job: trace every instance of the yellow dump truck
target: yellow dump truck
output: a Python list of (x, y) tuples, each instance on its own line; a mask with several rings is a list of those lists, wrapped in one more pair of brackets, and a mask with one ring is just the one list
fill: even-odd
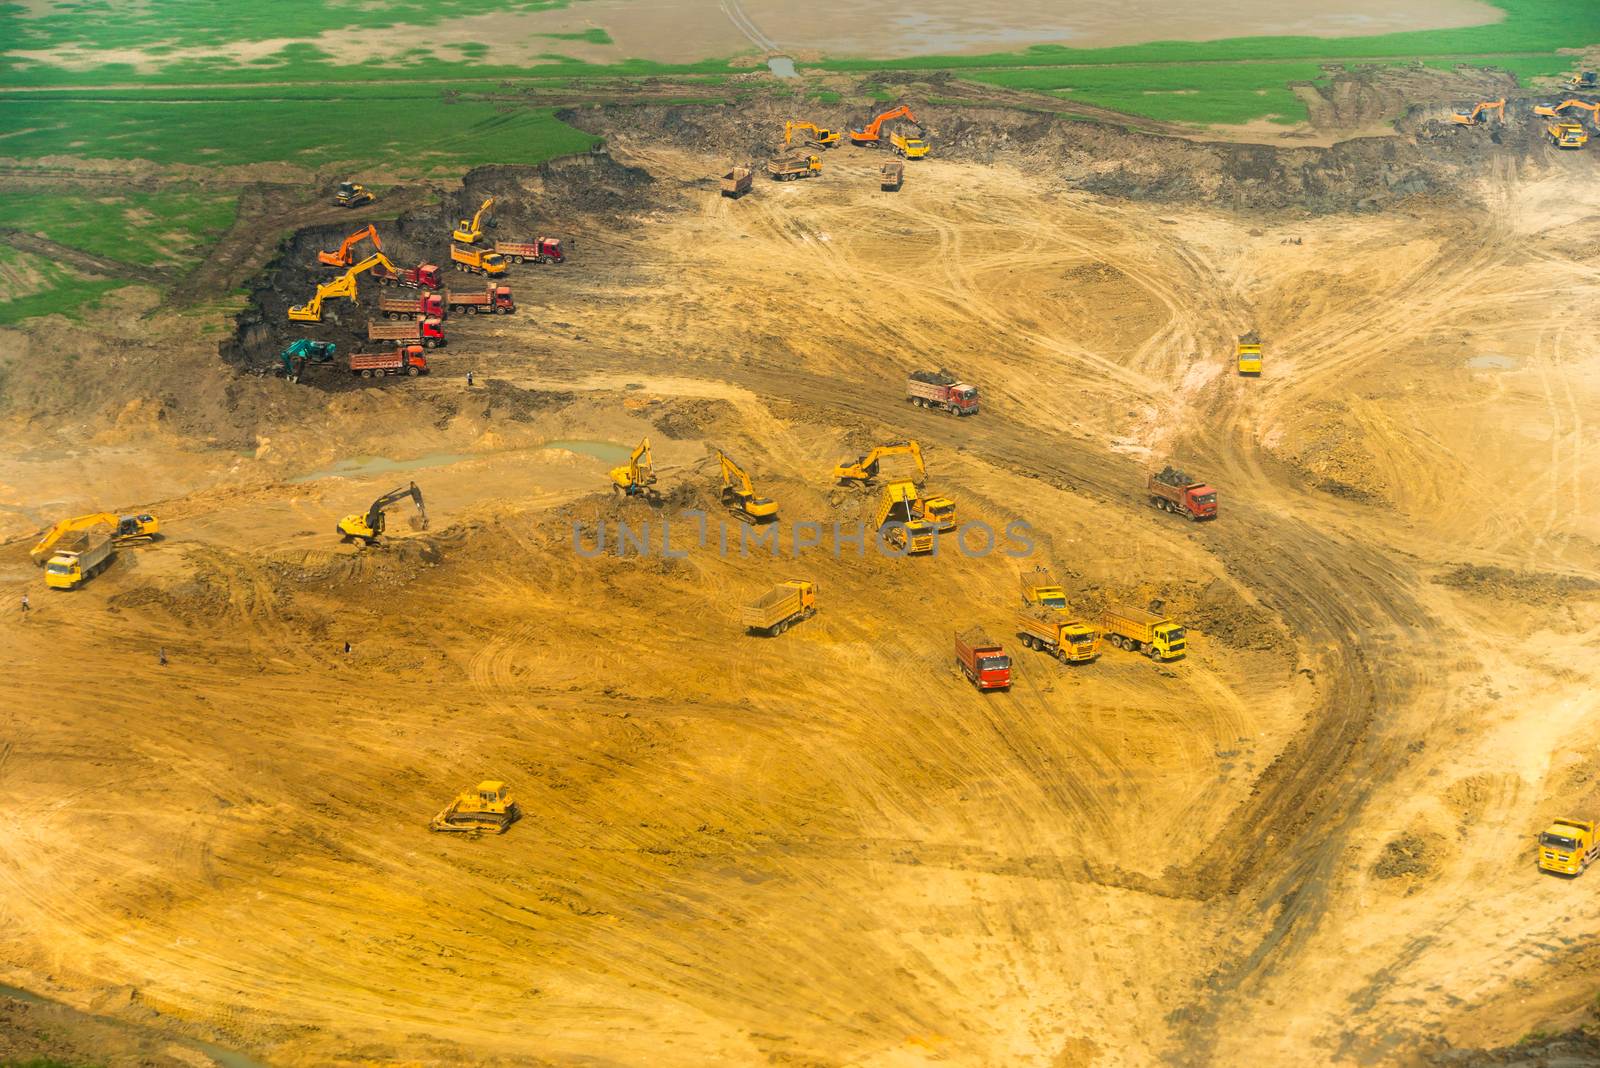
[(1035, 607), (1020, 611), (1016, 618), (1019, 639), (1025, 647), (1047, 653), (1066, 663), (1081, 663), (1091, 661), (1098, 655), (1100, 636), (1092, 626), (1063, 609)]
[(1596, 856), (1596, 822), (1557, 818), (1539, 836), (1539, 866), (1542, 871), (1574, 876), (1582, 873)]
[(1172, 660), (1185, 656), (1187, 630), (1160, 613), (1121, 605), (1108, 605), (1102, 613), (1102, 629), (1108, 641), (1121, 649), (1141, 653), (1156, 661)]
[(1253, 333), (1239, 337), (1236, 351), (1237, 373), (1242, 376), (1259, 376), (1261, 372), (1261, 345), (1259, 339)]
[(90, 529), (66, 547), (57, 550), (45, 564), (45, 581), (49, 588), (69, 590), (78, 588), (106, 567), (114, 554), (114, 539), (109, 533)]
[(816, 610), (816, 594), (814, 582), (805, 580), (788, 580), (775, 586), (760, 598), (742, 609), (741, 622), (749, 632), (771, 636), (781, 634), (794, 624), (814, 615)]

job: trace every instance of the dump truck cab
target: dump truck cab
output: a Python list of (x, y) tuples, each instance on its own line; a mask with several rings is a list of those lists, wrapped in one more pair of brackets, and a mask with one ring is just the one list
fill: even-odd
[(1164, 623), (1153, 628), (1153, 636), (1150, 643), (1162, 659), (1172, 659), (1184, 655), (1186, 647), (1186, 629), (1181, 625), (1174, 623)]
[(1241, 375), (1259, 376), (1261, 372), (1261, 344), (1240, 343), (1237, 348), (1237, 372)]
[(1582, 873), (1592, 861), (1596, 853), (1595, 822), (1563, 818), (1557, 818), (1539, 836), (1538, 864), (1542, 871), (1574, 876)]

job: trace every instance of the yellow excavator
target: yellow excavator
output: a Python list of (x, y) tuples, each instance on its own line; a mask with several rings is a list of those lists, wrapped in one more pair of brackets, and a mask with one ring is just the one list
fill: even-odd
[(1469, 112), (1464, 113), (1458, 112), (1451, 114), (1451, 120), (1454, 124), (1469, 126), (1479, 125), (1487, 120), (1487, 115), (1492, 112), (1498, 119), (1501, 125), (1505, 125), (1505, 98), (1496, 101), (1479, 103)]
[(785, 146), (791, 146), (795, 134), (809, 132), (809, 136), (804, 139), (804, 144), (813, 144), (823, 147), (835, 146), (843, 137), (842, 131), (835, 131), (823, 128), (812, 122), (786, 121), (784, 141)]
[(375, 252), (332, 281), (319, 285), (313, 296), (306, 304), (289, 307), (287, 314), (289, 321), (320, 322), (323, 302), (329, 299), (342, 298), (355, 301), (358, 296), (356, 281), (358, 276), (375, 267), (381, 266), (391, 275), (399, 273), (392, 262), (380, 252)]
[(478, 835), (484, 833), (502, 834), (522, 816), (520, 806), (511, 797), (507, 783), (496, 780), (486, 780), (478, 784), (475, 790), (463, 791), (430, 822), (430, 830), (437, 832), (451, 832)]
[[(466, 244), (476, 244), (482, 240), (486, 217), (495, 203), (496, 198), (492, 196), (483, 201), (480, 207), (470, 220), (461, 219), (452, 234), (452, 240)], [(488, 221), (488, 225), (493, 226), (492, 221)]]
[(382, 244), (374, 224), (369, 225), (347, 236), (335, 252), (318, 251), (318, 260), (323, 265), (337, 268), (350, 266), (354, 258), (354, 247), (362, 241), (370, 239), (375, 250), (381, 251)]
[(159, 536), (160, 526), (158, 518), (149, 514), (118, 515), (113, 513), (95, 513), (61, 521), (50, 527), (30, 551), (30, 556), (37, 565), (44, 566), (53, 554), (55, 546), (69, 534), (103, 525), (113, 528), (112, 538), (118, 545), (141, 540), (153, 540)]
[(916, 514), (917, 489), (910, 479), (898, 479), (886, 483), (874, 527), (881, 532), (887, 524), (896, 523), (884, 537), (888, 544), (914, 554), (931, 551), (934, 541), (934, 525)]
[(655, 487), (657, 478), (653, 465), (653, 459), (648, 438), (644, 438), (631, 453), (627, 464), (610, 470), (610, 478), (614, 489), (627, 498), (639, 497), (654, 502), (660, 499), (659, 491)]
[(391, 505), (408, 498), (412, 500), (420, 517), (419, 529), (428, 530), (428, 518), (420, 490), (413, 481), (409, 486), (396, 489), (376, 499), (366, 512), (348, 515), (338, 522), (336, 531), (346, 543), (359, 540), (368, 546), (377, 545), (386, 528), (385, 510)]
[(754, 524), (775, 520), (779, 509), (778, 502), (759, 496), (754, 490), (751, 480), (745, 471), (722, 451), (717, 450), (722, 476), (721, 501), (734, 517), (743, 522)]
[(844, 485), (868, 485), (878, 477), (880, 461), (891, 456), (907, 455), (911, 456), (918, 472), (918, 481), (926, 481), (927, 474), (919, 444), (915, 441), (897, 441), (878, 446), (854, 461), (847, 461), (833, 468), (833, 477)]

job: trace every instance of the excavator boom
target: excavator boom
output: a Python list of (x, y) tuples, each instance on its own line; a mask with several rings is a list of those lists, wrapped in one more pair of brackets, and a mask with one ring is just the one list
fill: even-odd
[(496, 198), (491, 196), (483, 201), (480, 207), (470, 220), (462, 219), (452, 234), (454, 240), (469, 244), (474, 244), (480, 241), (483, 235), (482, 229), (485, 216), (492, 209)]
[(335, 252), (318, 252), (319, 263), (334, 267), (344, 267), (349, 265), (353, 258), (353, 248), (363, 240), (371, 239), (375, 250), (382, 250), (382, 243), (374, 224), (370, 224), (346, 237)]
[(778, 510), (778, 503), (757, 494), (747, 473), (734, 461), (719, 449), (718, 456), (723, 478), (722, 501), (739, 520), (750, 522), (770, 520), (776, 517)]
[(848, 461), (835, 467), (833, 477), (841, 482), (865, 484), (874, 480), (877, 476), (880, 462), (885, 458), (898, 455), (908, 455), (912, 457), (918, 473), (918, 482), (926, 481), (927, 474), (920, 447), (916, 441), (900, 441), (879, 446), (852, 462)]
[(413, 501), (420, 516), (420, 529), (427, 530), (429, 521), (422, 494), (414, 481), (407, 486), (398, 488), (376, 499), (364, 515), (358, 513), (347, 516), (337, 524), (336, 532), (345, 540), (359, 539), (369, 545), (375, 544), (386, 528), (385, 511), (389, 506), (409, 498)]
[(657, 498), (660, 494), (653, 488), (656, 481), (649, 439), (645, 438), (631, 451), (628, 464), (611, 469), (610, 476), (614, 489), (628, 497), (641, 496), (651, 499)]
[(378, 266), (382, 266), (390, 274), (398, 273), (392, 262), (381, 252), (375, 252), (330, 282), (319, 285), (311, 300), (303, 305), (289, 307), (287, 314), (291, 321), (320, 322), (322, 305), (325, 300), (335, 298), (345, 298), (353, 301), (358, 298), (356, 280), (358, 276)]
[(919, 122), (908, 106), (902, 105), (877, 116), (861, 130), (851, 130), (849, 134), (851, 141), (855, 144), (865, 146), (877, 146), (881, 140), (881, 129), (884, 123), (903, 118), (913, 123)]
[(30, 551), (31, 558), (41, 566), (45, 565), (53, 554), (55, 546), (68, 534), (102, 525), (112, 527), (112, 538), (119, 543), (140, 539), (154, 539), (159, 532), (159, 521), (155, 516), (148, 514), (119, 515), (114, 513), (94, 513), (58, 522), (49, 528)]

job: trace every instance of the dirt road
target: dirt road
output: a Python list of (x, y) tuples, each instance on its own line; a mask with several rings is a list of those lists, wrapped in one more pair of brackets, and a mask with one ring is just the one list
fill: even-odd
[[(2, 469), (8, 500), (35, 513), (138, 504), (159, 511), (170, 534), (71, 596), (42, 593), (19, 537), (0, 563), (8, 589), (33, 583), (36, 611), (4, 630), (5, 748), (0, 754), (0, 979), (79, 1003), (124, 986), (165, 1025), (286, 1065), (335, 1061), (1096, 1065), (1397, 1063), (1439, 1043), (1504, 1044), (1589, 997), (1582, 949), (1600, 926), (1592, 894), (1534, 872), (1529, 837), (1551, 815), (1600, 811), (1592, 656), (1600, 620), (1600, 520), (1589, 506), (1598, 347), (1574, 319), (1596, 296), (1593, 188), (1561, 163), (1505, 172), (1473, 193), (1489, 210), (1423, 200), (1384, 214), (1283, 220), (1104, 200), (1005, 165), (919, 160), (899, 195), (879, 192), (871, 153), (830, 152), (823, 177), (723, 200), (709, 180), (721, 161), (621, 138), (612, 149), (655, 180), (559, 220), (581, 237), (567, 266), (513, 268), (518, 316), (453, 319), (431, 377), (358, 390), (245, 379), (228, 387), (260, 427), (248, 458), (133, 419), (96, 425), (69, 453), (20, 451)], [(1033, 555), (894, 560), (817, 550), (779, 561), (700, 546), (675, 522), (682, 558), (582, 554), (598, 525), (715, 508), (714, 446), (736, 454), (789, 521), (868, 519), (873, 497), (829, 485), (829, 467), (879, 442), (912, 436), (965, 518), (1032, 527)], [(1188, 659), (1165, 667), (1117, 650), (1071, 671), (1017, 645), (1014, 689), (981, 696), (953, 669), (950, 632), (971, 622), (1007, 634), (1021, 569), (1051, 565), (1078, 607), (1159, 598), (1192, 629)], [(455, 791), (486, 777), (510, 779), (528, 816), (502, 839), (440, 840), (424, 826)], [(426, 491), (434, 526), (361, 553), (331, 535), (336, 519), (413, 477)], [(819, 583), (820, 614), (774, 641), (740, 634), (737, 605), (791, 574)], [(1172, 458), (1220, 486), (1222, 518), (1194, 526), (1143, 503), (1143, 472)], [(670, 504), (661, 514), (605, 497), (607, 454), (650, 434)], [(950, 367), (983, 390), (983, 413), (964, 421), (907, 407), (900, 385), (912, 367)], [(1262, 378), (1232, 374), (1232, 341), (1249, 328), (1267, 339)], [(209, 353), (190, 373), (233, 382)]]

